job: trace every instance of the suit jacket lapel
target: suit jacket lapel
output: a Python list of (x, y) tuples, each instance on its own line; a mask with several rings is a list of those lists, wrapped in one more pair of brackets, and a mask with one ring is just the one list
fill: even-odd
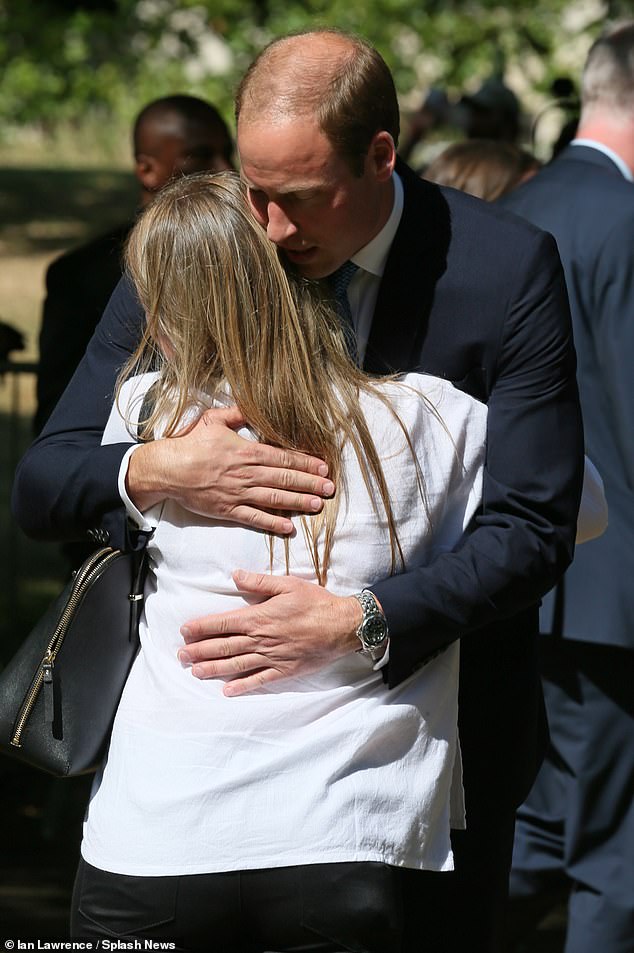
[(397, 370), (411, 369), (421, 351), (433, 302), (436, 283), (446, 268), (446, 256), (450, 234), (449, 211), (440, 191), (436, 186), (422, 180), (400, 160), (396, 169), (404, 184), (404, 206), (402, 218), (390, 251), (378, 295), (364, 366), (371, 373), (382, 374)]

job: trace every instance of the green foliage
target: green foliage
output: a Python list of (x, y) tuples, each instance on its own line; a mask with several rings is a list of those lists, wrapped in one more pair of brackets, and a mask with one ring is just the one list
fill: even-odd
[(410, 92), (418, 100), (428, 85), (443, 86), (455, 94), (492, 73), (513, 65), (521, 71), (528, 60), (533, 64), (530, 84), (544, 91), (560, 69), (560, 51), (581, 36), (593, 37), (608, 13), (618, 13), (621, 0), (517, 0), (505, 7), (497, 0), (178, 0), (112, 0), (108, 3), (74, 1), (71, 5), (51, 0), (0, 0), (0, 129), (31, 124), (49, 131), (64, 123), (79, 125), (94, 116), (103, 127), (111, 123), (127, 125), (141, 106), (152, 98), (179, 90), (211, 98), (230, 120), (233, 91), (237, 80), (257, 50), (275, 35), (323, 24), (360, 32), (378, 46), (394, 71), (397, 87), (405, 100)]

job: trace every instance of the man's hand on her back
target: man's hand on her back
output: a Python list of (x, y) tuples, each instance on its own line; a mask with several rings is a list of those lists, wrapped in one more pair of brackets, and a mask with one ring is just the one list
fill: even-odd
[(356, 632), (363, 618), (360, 604), (354, 596), (337, 596), (314, 583), (291, 576), (278, 576), (240, 571), (234, 572), (234, 580), (239, 591), (265, 600), (241, 608), (188, 621), (180, 630), (186, 645), (179, 652), (180, 662), (193, 664), (192, 673), (195, 677), (229, 679), (223, 689), (225, 696), (238, 696), (260, 688), (267, 683), (286, 678), (306, 675), (320, 670), (339, 658), (358, 650), (360, 645)]
[(323, 507), (322, 498), (333, 495), (334, 485), (327, 477), (327, 465), (317, 458), (297, 452), (279, 449), (241, 437), (235, 431), (246, 423), (237, 407), (206, 410), (195, 426), (183, 434), (142, 445), (131, 455), (126, 481), (127, 492), (140, 512), (166, 498), (172, 498), (192, 512), (283, 535), (292, 532), (293, 524), (284, 513), (316, 513)]

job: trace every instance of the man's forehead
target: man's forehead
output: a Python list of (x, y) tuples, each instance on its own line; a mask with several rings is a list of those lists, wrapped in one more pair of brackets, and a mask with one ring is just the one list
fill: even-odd
[(237, 145), (245, 178), (259, 179), (263, 176), (276, 178), (281, 175), (285, 181), (292, 177), (296, 180), (295, 186), (304, 186), (307, 178), (319, 181), (323, 175), (336, 161), (336, 155), (332, 146), (315, 121), (297, 119), (271, 124), (265, 122), (238, 124), (237, 135)]
[(241, 156), (241, 176), (247, 187), (254, 190), (264, 191), (270, 196), (291, 196), (299, 198), (314, 196), (325, 193), (335, 188), (340, 180), (340, 176), (330, 172), (327, 166), (316, 167), (295, 163), (292, 169), (284, 162), (263, 166), (246, 162)]
[(273, 182), (271, 177), (260, 177), (256, 174), (248, 176), (242, 167), (240, 175), (248, 189), (259, 191), (265, 191), (270, 195), (302, 198), (306, 198), (326, 192), (335, 184), (322, 181), (308, 182), (304, 179), (299, 181), (289, 177), (281, 169), (279, 177)]
[(323, 136), (317, 120), (311, 117), (295, 117), (289, 116), (277, 117), (269, 116), (265, 115), (247, 121), (240, 117), (237, 124), (237, 139), (252, 143), (284, 140), (299, 133), (302, 137), (319, 138)]

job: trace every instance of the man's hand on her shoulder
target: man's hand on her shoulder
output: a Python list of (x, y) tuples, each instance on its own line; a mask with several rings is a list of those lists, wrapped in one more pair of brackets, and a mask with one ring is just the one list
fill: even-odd
[(355, 633), (363, 617), (357, 598), (336, 596), (315, 584), (290, 576), (275, 576), (237, 571), (233, 578), (240, 591), (265, 597), (265, 601), (233, 611), (211, 615), (188, 622), (180, 629), (187, 646), (178, 652), (181, 662), (193, 664), (192, 674), (200, 678), (229, 678), (223, 690), (226, 696), (237, 696), (259, 688), (269, 682), (318, 671), (339, 658), (359, 649), (359, 641)]
[(334, 485), (327, 477), (327, 465), (317, 458), (297, 452), (279, 449), (241, 437), (235, 431), (246, 423), (237, 407), (207, 410), (192, 428), (183, 434), (142, 445), (130, 456), (126, 484), (130, 498), (141, 512), (166, 498), (174, 499), (192, 512), (282, 535), (293, 531), (291, 520), (281, 514), (294, 512), (315, 513), (323, 507), (322, 498), (333, 495)]

